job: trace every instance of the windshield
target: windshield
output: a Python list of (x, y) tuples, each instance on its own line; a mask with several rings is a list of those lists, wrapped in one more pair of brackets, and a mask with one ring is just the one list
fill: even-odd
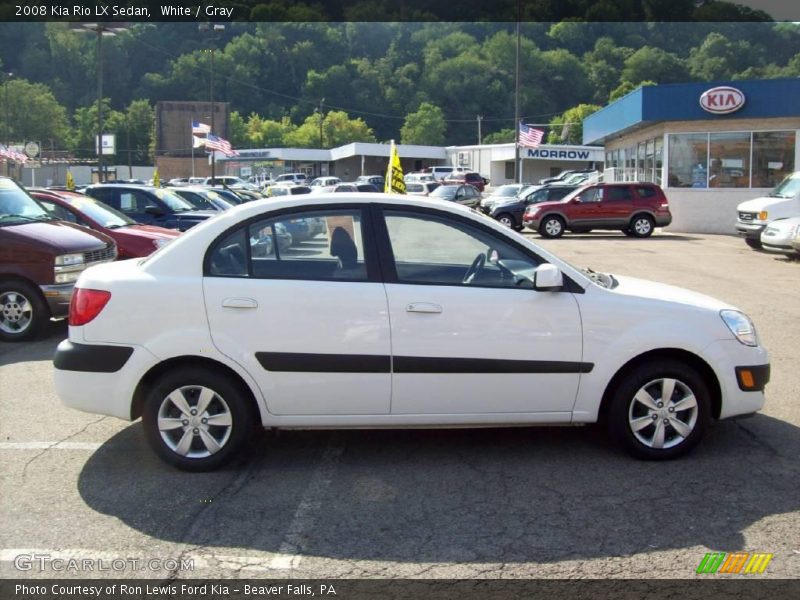
[(162, 201), (172, 210), (176, 212), (182, 212), (195, 210), (192, 204), (179, 196), (173, 192), (162, 189), (155, 189), (154, 192), (157, 197)]
[(520, 192), (521, 186), (519, 185), (505, 185), (498, 188), (492, 195), (497, 197), (501, 197), (508, 198), (516, 196)]
[(2, 178), (0, 182), (0, 225), (17, 224), (34, 221), (49, 221), (54, 219), (35, 199), (30, 196), (17, 184), (13, 180)]
[(185, 190), (178, 190), (174, 192), (188, 202), (195, 208), (201, 210), (217, 210), (213, 203), (200, 192)]
[(458, 189), (458, 186), (440, 186), (429, 195), (436, 197), (441, 197), (445, 198), (450, 199), (454, 198)]
[(780, 183), (769, 195), (773, 197), (779, 197), (790, 198), (800, 193), (800, 173), (796, 173), (789, 176)]
[(136, 224), (136, 222), (127, 216), (111, 207), (101, 202), (86, 196), (67, 196), (62, 198), (82, 213), (103, 227), (113, 229)]

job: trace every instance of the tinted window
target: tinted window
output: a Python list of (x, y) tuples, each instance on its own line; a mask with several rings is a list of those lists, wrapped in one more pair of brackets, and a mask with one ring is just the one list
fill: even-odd
[(573, 188), (566, 187), (564, 188), (549, 188), (548, 200), (559, 200), (563, 198), (568, 194), (573, 191)]
[(210, 253), (209, 262), (208, 274), (212, 276), (237, 276), (242, 277), (248, 275), (247, 262), (247, 251), (245, 243), (245, 228), (242, 228), (224, 238), (216, 244), (214, 250)]
[(657, 194), (655, 188), (648, 186), (641, 186), (636, 188), (637, 194), (642, 198), (648, 198), (655, 197)]
[(630, 201), (632, 198), (632, 196), (630, 188), (626, 186), (612, 186), (606, 189), (606, 199), (609, 201)]

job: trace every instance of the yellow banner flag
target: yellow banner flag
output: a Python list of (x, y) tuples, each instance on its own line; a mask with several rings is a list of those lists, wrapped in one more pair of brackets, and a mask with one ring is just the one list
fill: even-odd
[(153, 186), (158, 188), (161, 187), (160, 179), (157, 167), (154, 171), (153, 176)]
[(72, 191), (76, 190), (75, 189), (75, 184), (74, 179), (72, 173), (68, 169), (66, 176), (66, 186), (67, 190)]
[(387, 170), (384, 192), (389, 193), (406, 194), (406, 186), (403, 177), (403, 172), (398, 152), (394, 140), (391, 140), (389, 164)]

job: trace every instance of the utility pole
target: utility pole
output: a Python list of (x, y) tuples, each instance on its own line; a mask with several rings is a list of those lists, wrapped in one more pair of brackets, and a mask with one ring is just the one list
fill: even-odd
[[(215, 43), (216, 38), (214, 34), (225, 30), (225, 24), (216, 24), (202, 23), (198, 25), (199, 32), (211, 32), (210, 65), (210, 94), (211, 116), (211, 121), (210, 125), (212, 134), (218, 135), (215, 129), (214, 78), (214, 65)], [(211, 181), (215, 183), (215, 165), (216, 151), (212, 149), (211, 160)]]
[(319, 107), (319, 143), (320, 149), (324, 149), (323, 138), (323, 120), (324, 122), (323, 106), (325, 99), (324, 97), (320, 100)]
[(11, 127), (9, 103), (9, 82), (14, 73), (11, 72), (6, 72), (4, 79), (4, 141), (7, 148), (10, 143), (10, 135)]
[(483, 118), (482, 115), (478, 115), (477, 117), (478, 133), (478, 145), (481, 145), (482, 143), (481, 122)]

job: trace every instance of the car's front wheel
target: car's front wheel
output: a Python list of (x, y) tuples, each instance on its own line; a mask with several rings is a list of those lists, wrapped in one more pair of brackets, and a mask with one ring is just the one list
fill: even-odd
[(745, 242), (751, 249), (758, 250), (762, 249), (762, 245), (760, 241), (760, 240), (753, 238), (745, 238)]
[(12, 342), (32, 339), (40, 332), (50, 317), (49, 310), (36, 289), (23, 281), (9, 280), (0, 282), (0, 340)]
[(612, 392), (608, 423), (610, 433), (630, 454), (638, 458), (652, 460), (672, 459), (684, 455), (701, 439), (710, 415), (710, 394), (703, 378), (692, 368), (686, 364), (672, 360), (659, 360), (642, 364), (627, 374)]
[(497, 217), (497, 220), (500, 224), (509, 228), (516, 228), (516, 224), (515, 220), (513, 216), (507, 213), (503, 213)]
[(542, 237), (549, 238), (557, 238), (562, 236), (564, 232), (565, 226), (563, 219), (558, 216), (552, 215), (544, 218), (539, 225), (539, 232)]
[(216, 372), (196, 367), (182, 367), (161, 377), (151, 389), (146, 398), (142, 418), (148, 442), (161, 459), (180, 469), (190, 471), (206, 471), (216, 469), (231, 460), (243, 447), (253, 431), (255, 412), (247, 395), (227, 377)]

